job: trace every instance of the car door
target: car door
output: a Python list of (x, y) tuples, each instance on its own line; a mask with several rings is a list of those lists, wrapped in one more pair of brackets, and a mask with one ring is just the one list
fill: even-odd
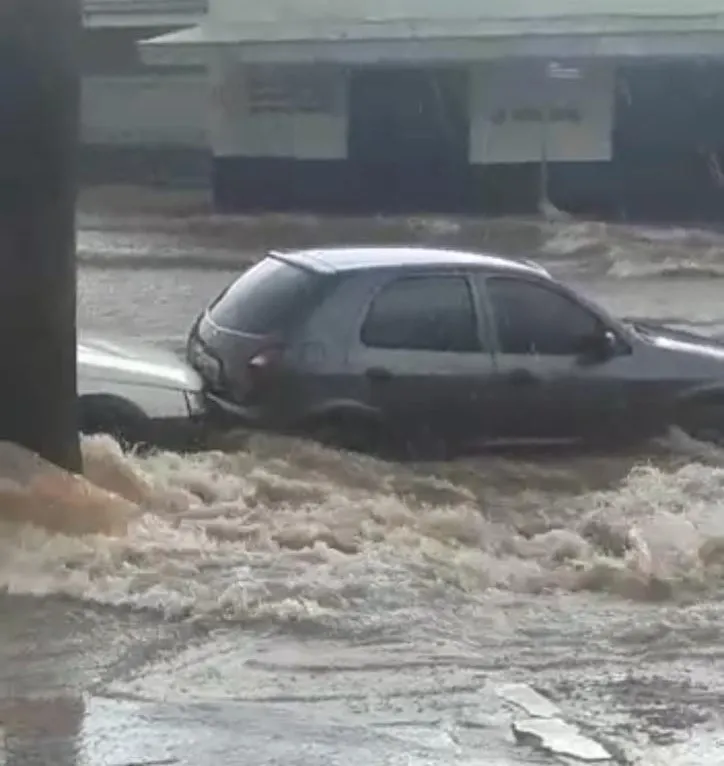
[[(563, 441), (585, 439), (616, 431), (617, 424), (623, 424), (629, 413), (628, 389), (624, 372), (630, 349), (623, 338), (605, 324), (605, 320), (570, 292), (552, 282), (532, 277), (490, 276), (479, 281), (494, 330), (497, 374), (494, 399), (497, 404), (497, 436), (506, 440)], [(604, 336), (613, 331), (611, 353), (597, 359), (583, 358), (581, 352), (581, 340)]]
[(350, 367), (364, 379), (367, 400), (398, 433), (456, 441), (466, 441), (479, 425), (473, 413), (494, 377), (494, 362), (480, 321), (481, 317), (469, 277), (461, 273), (425, 273), (410, 275), (390, 275), (378, 286), (364, 313), (349, 358)]

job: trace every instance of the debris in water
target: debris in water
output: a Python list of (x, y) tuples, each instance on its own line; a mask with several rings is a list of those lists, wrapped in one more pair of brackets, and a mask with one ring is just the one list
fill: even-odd
[(564, 756), (586, 762), (609, 762), (613, 757), (598, 743), (582, 735), (576, 727), (564, 721), (559, 707), (525, 683), (514, 683), (499, 686), (497, 692), (500, 697), (523, 710), (531, 717), (520, 721), (513, 722), (512, 729), (517, 741), (560, 756)]
[(552, 718), (561, 715), (561, 710), (555, 704), (526, 684), (522, 683), (503, 684), (497, 688), (497, 692), (500, 697), (526, 711), (530, 716), (538, 718)]
[(558, 718), (533, 718), (512, 723), (512, 729), (517, 741), (523, 744), (528, 744), (550, 753), (575, 759), (588, 763), (612, 762), (612, 755), (596, 742), (584, 736), (573, 726)]

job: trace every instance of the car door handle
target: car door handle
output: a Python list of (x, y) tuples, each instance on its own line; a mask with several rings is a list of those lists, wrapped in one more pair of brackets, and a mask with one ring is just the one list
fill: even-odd
[(526, 369), (522, 368), (516, 369), (504, 376), (504, 381), (510, 385), (521, 386), (527, 386), (536, 385), (541, 382), (540, 378), (533, 373)]
[(366, 370), (366, 376), (371, 380), (381, 382), (392, 380), (393, 375), (389, 369), (382, 367), (371, 367)]

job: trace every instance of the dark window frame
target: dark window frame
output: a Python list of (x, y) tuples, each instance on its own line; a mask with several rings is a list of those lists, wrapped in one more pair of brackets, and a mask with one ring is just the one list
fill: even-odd
[[(492, 354), (490, 332), (487, 315), (480, 303), (476, 290), (469, 273), (454, 271), (434, 272), (396, 273), (377, 285), (371, 297), (365, 302), (357, 328), (357, 342), (363, 347), (371, 351), (382, 351), (398, 353), (465, 354)], [(461, 280), (468, 294), (469, 304), (472, 314), (472, 326), (474, 337), (471, 349), (458, 349), (413, 348), (373, 345), (367, 343), (364, 336), (365, 328), (376, 301), (386, 292), (401, 282), (425, 280), (440, 280), (449, 279)]]
[(620, 353), (627, 353), (631, 349), (618, 329), (613, 327), (608, 319), (589, 305), (575, 294), (556, 283), (551, 283), (536, 279), (530, 279), (516, 275), (502, 274), (485, 275), (481, 285), (484, 295), (484, 299), (494, 347), (494, 354), (510, 356), (542, 356), (560, 358), (568, 358), (576, 354), (526, 353), (505, 351), (502, 347), (498, 319), (489, 285), (493, 282), (511, 282), (544, 290), (576, 307), (583, 313), (591, 317), (598, 324), (602, 331), (609, 331), (615, 334), (620, 347)]

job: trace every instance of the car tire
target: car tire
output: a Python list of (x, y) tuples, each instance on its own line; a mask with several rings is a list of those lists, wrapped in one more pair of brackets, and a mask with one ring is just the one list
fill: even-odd
[(692, 438), (702, 442), (713, 444), (720, 447), (724, 447), (724, 402), (716, 401), (701, 401), (688, 403), (683, 407), (680, 415), (675, 425)]
[(351, 413), (331, 413), (308, 422), (303, 429), (305, 435), (325, 446), (355, 452), (379, 455), (386, 447), (382, 425), (373, 418)]
[(134, 405), (124, 400), (113, 397), (89, 397), (81, 399), (79, 404), (80, 432), (85, 435), (94, 435), (105, 434), (111, 436), (125, 449), (138, 449), (142, 450), (147, 448), (151, 431), (149, 419)]
[(402, 441), (401, 451), (405, 462), (427, 463), (434, 462), (447, 462), (455, 458), (458, 453), (448, 441), (423, 431)]

